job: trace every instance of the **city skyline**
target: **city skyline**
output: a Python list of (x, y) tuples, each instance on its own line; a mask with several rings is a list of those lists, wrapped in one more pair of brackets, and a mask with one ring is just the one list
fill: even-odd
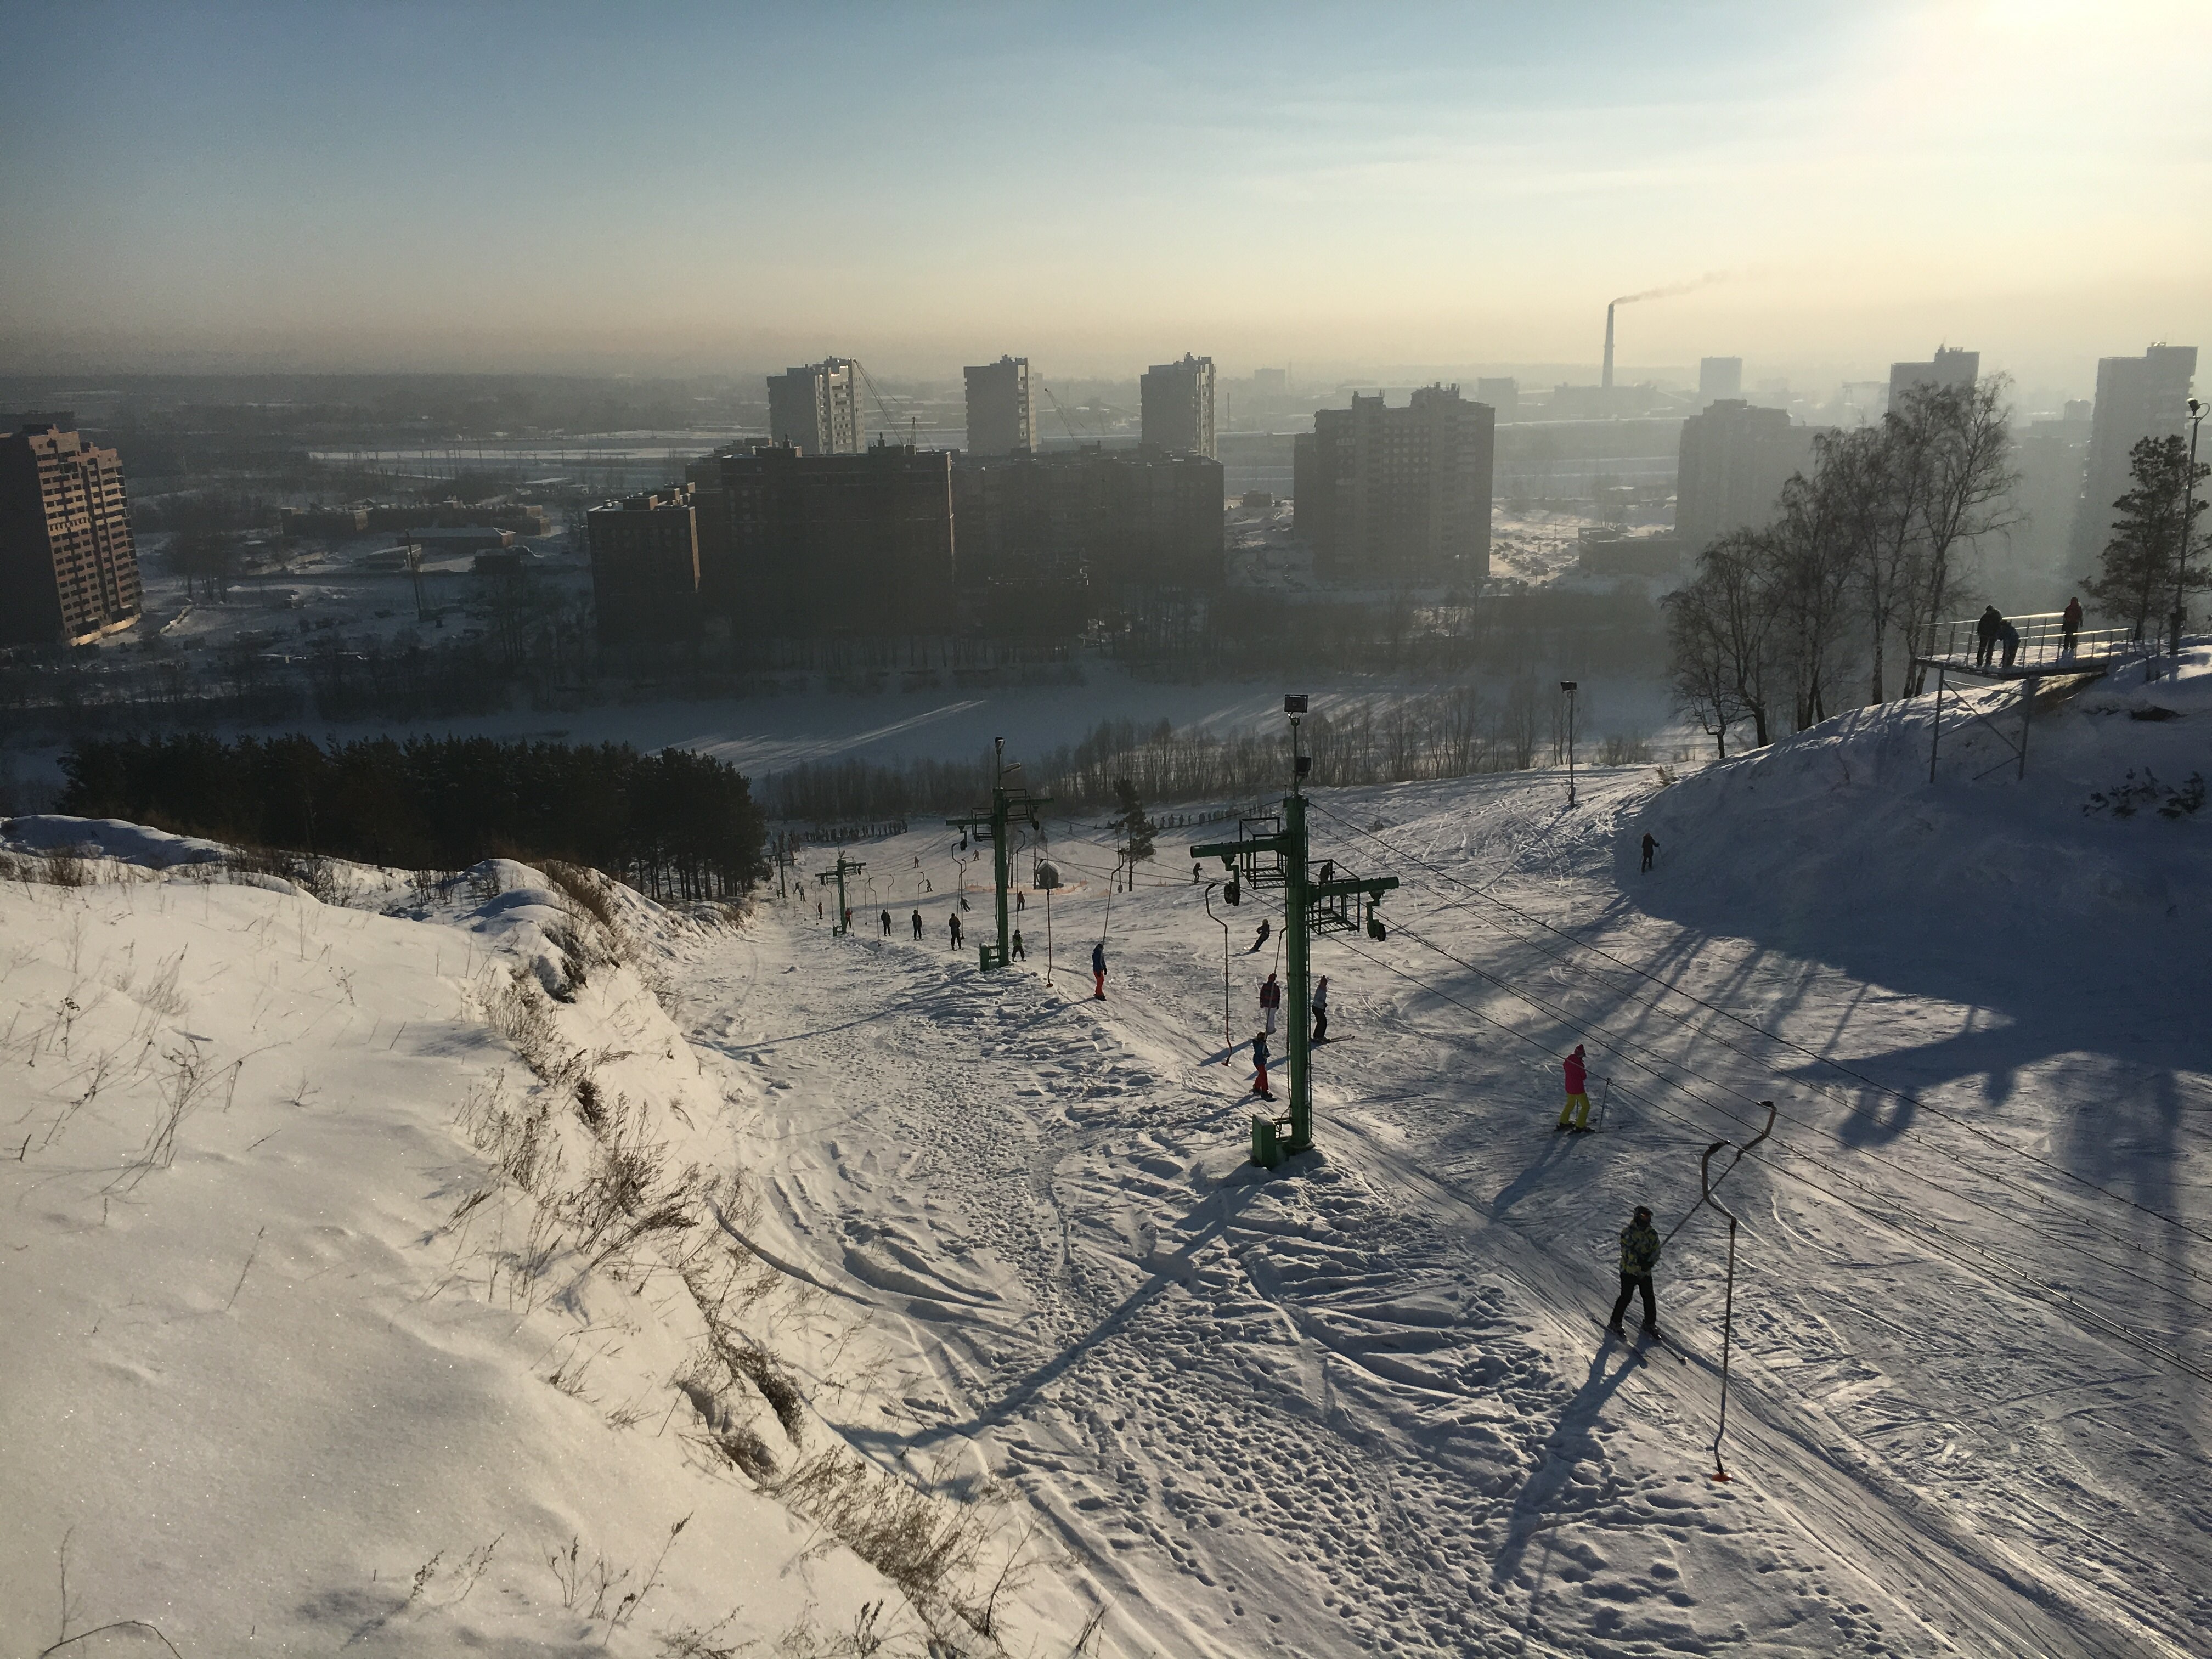
[[(0, 187), (20, 234), (0, 249), (0, 361), (21, 368), (738, 371), (855, 354), (884, 373), (941, 374), (1016, 349), (1073, 377), (1209, 352), (1231, 377), (1257, 365), (1596, 363), (1608, 300), (1662, 290), (1620, 311), (1620, 372), (1723, 353), (1804, 380), (1871, 378), (1935, 341), (1970, 341), (1990, 371), (2086, 391), (2097, 357), (2212, 332), (2212, 234), (2192, 212), (2212, 157), (2212, 106), (2199, 87), (2212, 18), (2156, 3), (2087, 9), (2022, 3), (1766, 11), (1723, 5), (1665, 17), (1600, 4), (1536, 16), (1404, 9), (1349, 28), (1340, 10), (1218, 8), (1183, 23), (1160, 9), (1097, 15), (1012, 5), (916, 12), (662, 9), (641, 20), (578, 8), (93, 7), (20, 13), (0, 82), (16, 116)], [(835, 64), (849, 123), (809, 125), (810, 66)]]

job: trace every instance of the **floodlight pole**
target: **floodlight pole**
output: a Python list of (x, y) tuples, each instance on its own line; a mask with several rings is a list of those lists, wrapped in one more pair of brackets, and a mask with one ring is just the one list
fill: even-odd
[(1567, 757), (1570, 787), (1569, 806), (1572, 809), (1577, 804), (1574, 748), (1577, 682), (1560, 682), (1560, 689), (1566, 696), (1568, 704), (1567, 732)]

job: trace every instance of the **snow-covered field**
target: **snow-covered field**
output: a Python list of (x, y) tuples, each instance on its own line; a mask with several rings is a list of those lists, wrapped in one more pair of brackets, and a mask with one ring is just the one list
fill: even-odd
[[(1928, 784), (1925, 702), (1858, 715), (1666, 785), (1650, 767), (1585, 774), (1574, 810), (1554, 774), (1317, 794), (1316, 856), (1401, 879), (1387, 939), (1326, 939), (1335, 1040), (1317, 1054), (1318, 1151), (1270, 1175), (1246, 1164), (1248, 1063), (1223, 1064), (1222, 939), (1174, 836), (1133, 895), (1108, 896), (1095, 832), (1054, 825), (1061, 893), (1024, 910), (1027, 963), (987, 976), (944, 944), (956, 866), (942, 831), (854, 848), (873, 888), (851, 939), (816, 921), (817, 885), (733, 927), (621, 901), (610, 928), (521, 866), (489, 866), (450, 892), (344, 871), (323, 896), (149, 871), (146, 836), (113, 827), (94, 885), (0, 891), (0, 1054), (9, 1146), (0, 1638), (25, 1652), (112, 1620), (148, 1620), (182, 1651), (708, 1651), (921, 1652), (927, 1628), (963, 1651), (1065, 1655), (1102, 1609), (1088, 1651), (1117, 1654), (2193, 1654), (2212, 1631), (2206, 1444), (2212, 853), (2184, 785), (2212, 759), (2212, 677), (2091, 689), (2039, 718), (2025, 782), (1996, 773), (1993, 734), (1962, 731)], [(1658, 1211), (1661, 1310), (1680, 1351), (1606, 1343), (1616, 1234), (1638, 1201)], [(1778, 1127), (1720, 1190), (1740, 1219), (1724, 1483), (1711, 1481), (1727, 1231), (1697, 1189), (1707, 1143), (1747, 1140), (1772, 1099)], [(910, 1596), (860, 1557), (908, 1562), (829, 1496), (842, 1467), (962, 1559)], [(1587, 1042), (1604, 1132), (1554, 1136), (1559, 1054)], [(1249, 1038), (1273, 945), (1231, 961), (1231, 1036)], [(651, 1144), (657, 1198), (617, 1202), (623, 1148)], [(18, 821), (16, 844), (83, 838), (84, 826)], [(1228, 915), (1241, 953), (1266, 906), (1252, 894)], [(1089, 1000), (1088, 951), (1104, 937), (1109, 1000)]]

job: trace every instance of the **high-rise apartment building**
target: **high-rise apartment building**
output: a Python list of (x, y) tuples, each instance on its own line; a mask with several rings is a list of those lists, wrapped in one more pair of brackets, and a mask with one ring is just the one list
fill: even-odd
[(33, 422), (0, 440), (0, 644), (85, 643), (132, 624), (141, 615), (141, 584), (122, 473), (116, 452), (86, 444), (65, 415), (58, 420)]
[(775, 444), (793, 446), (806, 455), (852, 454), (861, 450), (861, 429), (856, 390), (857, 366), (852, 360), (829, 358), (818, 363), (789, 368), (783, 374), (768, 377), (770, 433)]
[(1940, 347), (1931, 361), (1893, 362), (1889, 374), (1887, 409), (1899, 410), (1903, 393), (1913, 386), (1929, 385), (1972, 390), (1978, 374), (1978, 352)]
[(1004, 355), (996, 363), (964, 368), (968, 453), (975, 456), (1000, 456), (1034, 448), (1035, 428), (1028, 360)]
[(2104, 357), (2099, 362), (2085, 477), (2071, 535), (2071, 560), (2077, 572), (2091, 571), (2108, 538), (2114, 514), (2112, 503), (2132, 487), (2130, 452), (2139, 439), (2184, 433), (2188, 398), (2197, 362), (2197, 348), (2151, 345), (2141, 357)]
[(1142, 445), (1176, 453), (1218, 459), (1215, 440), (1215, 371), (1212, 358), (1187, 355), (1177, 362), (1152, 366), (1140, 379), (1140, 437)]
[(1096, 590), (1128, 586), (1200, 589), (1220, 587), (1225, 579), (1224, 478), (1220, 461), (1152, 449), (1105, 450), (1095, 445), (1076, 450), (964, 462), (954, 472), (954, 507), (960, 527), (962, 583), (1063, 576), (1079, 569)]
[(807, 455), (788, 446), (732, 446), (687, 467), (698, 515), (702, 608), (729, 618), (736, 633), (756, 637), (801, 638), (842, 633), (878, 637), (948, 632), (953, 623), (954, 543), (949, 453), (878, 442), (858, 455)]
[(696, 637), (701, 628), (699, 551), (692, 486), (638, 495), (588, 510), (586, 516), (598, 635), (602, 643), (615, 645), (672, 641)]
[(1701, 406), (1725, 398), (1736, 398), (1741, 396), (1742, 360), (1740, 356), (1701, 358), (1699, 368), (1699, 402)]
[(1764, 527), (1774, 519), (1781, 489), (1793, 473), (1811, 467), (1814, 430), (1793, 425), (1786, 410), (1753, 406), (1741, 399), (1721, 399), (1699, 414), (1685, 419), (1680, 428), (1677, 484), (1676, 531), (1685, 556), (1694, 558), (1720, 536), (1739, 529)]
[(1351, 409), (1317, 410), (1313, 431), (1294, 441), (1294, 526), (1313, 549), (1317, 573), (1334, 580), (1435, 581), (1454, 577), (1477, 582), (1488, 578), (1496, 412), (1487, 404), (1462, 399), (1457, 386), (1415, 389), (1407, 407), (1388, 409), (1382, 396), (1352, 396)]

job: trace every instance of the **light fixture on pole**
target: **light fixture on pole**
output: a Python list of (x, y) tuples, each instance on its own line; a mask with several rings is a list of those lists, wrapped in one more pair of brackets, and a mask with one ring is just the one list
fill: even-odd
[(1567, 699), (1567, 752), (1570, 789), (1570, 808), (1577, 805), (1574, 749), (1577, 682), (1560, 682), (1560, 688)]

